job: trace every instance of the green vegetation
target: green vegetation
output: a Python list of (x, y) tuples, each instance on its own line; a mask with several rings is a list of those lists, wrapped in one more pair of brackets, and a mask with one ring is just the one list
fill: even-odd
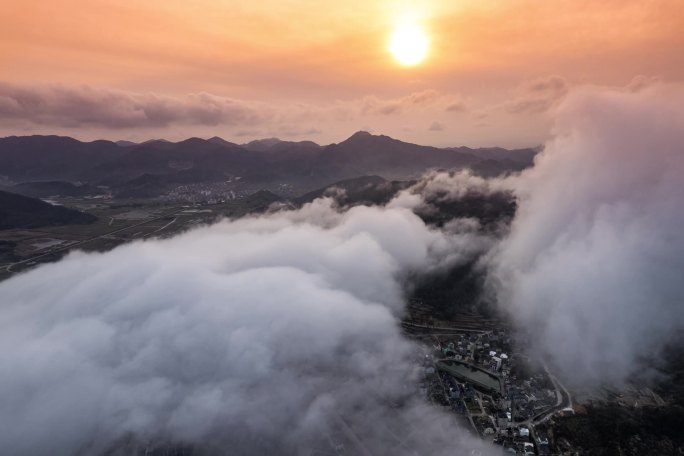
[(659, 456), (680, 454), (684, 447), (684, 410), (681, 406), (629, 408), (612, 405), (594, 405), (587, 408), (587, 414), (563, 418), (556, 425), (554, 430), (556, 442), (563, 437), (575, 446), (583, 449), (585, 454), (592, 456), (618, 456), (622, 455)]
[(429, 306), (434, 316), (443, 319), (450, 319), (460, 312), (476, 304), (481, 299), (484, 276), (474, 269), (475, 261), (455, 267), (450, 270), (422, 279), (412, 291), (411, 298), (423, 302)]

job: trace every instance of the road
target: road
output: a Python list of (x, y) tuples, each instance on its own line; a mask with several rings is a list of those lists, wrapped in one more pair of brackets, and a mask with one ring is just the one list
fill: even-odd
[(557, 399), (556, 406), (546, 413), (541, 416), (534, 417), (532, 420), (529, 420), (532, 425), (537, 425), (546, 421), (559, 411), (568, 408), (572, 408), (572, 397), (568, 391), (557, 378), (550, 373), (546, 365), (544, 365), (544, 369), (554, 385), (556, 391)]
[(156, 233), (163, 230), (171, 225), (175, 222), (177, 221), (178, 217), (174, 217), (170, 222), (159, 228), (152, 233)]
[(568, 391), (557, 378), (550, 373), (546, 365), (544, 363), (544, 369), (554, 385), (557, 397), (557, 403), (552, 409), (542, 414), (525, 421), (520, 425), (526, 425), (530, 431), (532, 440), (536, 440), (536, 432), (535, 427), (547, 421), (559, 411), (572, 406), (572, 397)]
[[(493, 332), (489, 329), (487, 330), (481, 329), (474, 329), (471, 327), (449, 327), (431, 326), (418, 324), (405, 321), (401, 321), (402, 326), (411, 328), (424, 329), (435, 331), (454, 331), (458, 334), (462, 334), (463, 332), (474, 333), (478, 333), (483, 334)], [(453, 335), (448, 333), (444, 334), (440, 333), (433, 333), (436, 335)]]

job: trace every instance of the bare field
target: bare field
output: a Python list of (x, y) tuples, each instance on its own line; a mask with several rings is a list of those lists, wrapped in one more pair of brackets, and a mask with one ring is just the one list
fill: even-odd
[(72, 225), (50, 226), (33, 229), (22, 229), (0, 230), (0, 280), (10, 277), (14, 274), (34, 267), (42, 263), (57, 261), (73, 249), (104, 252), (128, 242), (156, 237), (169, 237), (197, 226), (213, 223), (222, 218), (228, 217), (233, 218), (240, 217), (257, 209), (244, 200), (233, 200), (225, 203), (197, 205), (182, 203), (162, 203), (155, 201), (138, 200), (132, 201), (100, 201), (94, 204), (91, 200), (69, 199), (58, 200), (59, 204), (78, 209), (96, 216), (98, 221), (85, 225)]

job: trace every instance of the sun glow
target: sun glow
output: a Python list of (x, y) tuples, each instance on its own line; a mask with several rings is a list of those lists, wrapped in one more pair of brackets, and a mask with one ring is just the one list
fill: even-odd
[(414, 25), (401, 25), (395, 29), (390, 38), (390, 51), (399, 63), (406, 66), (411, 66), (420, 63), (427, 55), (429, 41), (426, 34), (418, 27)]

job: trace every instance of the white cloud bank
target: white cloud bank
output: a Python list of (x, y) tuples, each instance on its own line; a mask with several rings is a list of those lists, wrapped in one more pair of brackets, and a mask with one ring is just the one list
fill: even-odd
[(493, 255), (490, 277), (500, 303), (530, 336), (534, 350), (547, 357), (564, 376), (576, 384), (596, 386), (602, 383), (619, 385), (657, 359), (661, 348), (684, 329), (684, 178), (684, 88), (675, 85), (655, 84), (631, 92), (586, 88), (575, 90), (561, 105), (556, 114), (555, 139), (547, 144), (534, 167), (509, 183), (519, 197), (519, 208), (508, 236)]
[[(171, 239), (134, 243), (104, 254), (72, 254), (63, 260), (0, 283), (0, 366), (0, 448), (12, 455), (87, 455), (161, 442), (185, 442), (209, 454), (304, 454), (312, 448), (325, 448), (328, 435), (343, 435), (354, 454), (453, 454), (454, 448), (471, 449), (484, 444), (465, 437), (450, 419), (422, 401), (416, 394), (416, 346), (403, 338), (397, 324), (403, 301), (400, 279), (407, 274), (465, 260), (472, 252), (457, 236), (449, 237), (429, 229), (409, 210), (358, 207), (341, 214), (331, 209), (330, 200), (319, 200), (301, 210), (216, 224)], [(392, 408), (392, 402), (405, 401), (403, 408)]]

